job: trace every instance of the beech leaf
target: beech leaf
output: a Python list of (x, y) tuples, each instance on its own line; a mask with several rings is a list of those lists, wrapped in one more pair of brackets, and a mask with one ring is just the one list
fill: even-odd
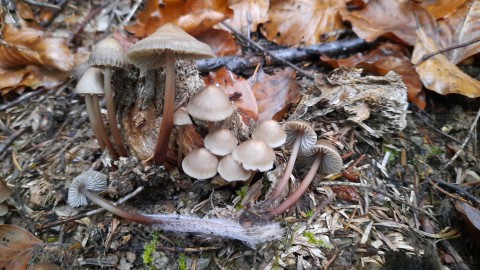
[(232, 34), (229, 32), (224, 30), (211, 28), (205, 32), (196, 37), (198, 40), (203, 42), (210, 46), (215, 54), (217, 56), (222, 57), (220, 56), (233, 55), (238, 54), (240, 50), (235, 41)]
[(251, 32), (256, 32), (259, 24), (266, 22), (268, 19), (269, 0), (237, 0), (231, 1), (230, 8), (233, 10), (234, 14), (233, 18), (229, 19), (227, 22), (237, 30), (243, 34), (248, 36), (248, 24), (249, 20), (248, 16), (249, 14), (251, 22), (250, 29)]
[(25, 269), (32, 255), (33, 248), (42, 243), (41, 241), (28, 231), (20, 227), (13, 225), (4, 225), (0, 225), (0, 268), (8, 270)]

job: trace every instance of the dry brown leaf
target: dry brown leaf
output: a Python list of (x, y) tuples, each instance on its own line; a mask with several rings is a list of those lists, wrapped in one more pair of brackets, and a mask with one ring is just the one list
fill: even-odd
[(266, 74), (261, 70), (259, 70), (258, 74), (251, 77), (247, 80), (253, 85), (252, 89), (257, 101), (258, 113), (258, 121), (271, 120), (269, 119), (281, 120), (283, 117), (283, 112), (288, 109), (291, 104), (295, 104), (299, 102), (301, 97), (300, 88), (295, 80), (295, 73), (292, 69), (288, 68), (272, 75), (271, 76)]
[(325, 34), (331, 33), (345, 28), (342, 22), (342, 20), (338, 11), (346, 5), (343, 0), (314, 1), (306, 0), (283, 0), (281, 1), (271, 1), (270, 6), (268, 20), (264, 25), (262, 32), (269, 40), (281, 45), (302, 45), (306, 46), (320, 43), (321, 41), (332, 40), (330, 39), (322, 40), (321, 36)]
[(5, 95), (14, 89), (18, 94), (24, 89), (28, 87), (34, 89), (41, 87), (46, 87), (44, 88), (50, 89), (58, 86), (64, 82), (68, 78), (69, 74), (61, 72), (42, 69), (36, 66), (31, 65), (22, 69), (16, 70), (12, 70), (0, 69), (0, 94)]
[(228, 23), (243, 34), (245, 35), (249, 34), (248, 31), (249, 27), (248, 26), (248, 14), (250, 17), (251, 22), (250, 29), (251, 32), (256, 32), (258, 28), (258, 25), (267, 21), (268, 17), (269, 1), (267, 0), (236, 0), (234, 1), (230, 1), (230, 8), (233, 10), (234, 14), (233, 18), (228, 20)]
[(155, 32), (158, 27), (166, 23), (175, 23), (191, 35), (195, 36), (199, 35), (209, 29), (216, 24), (232, 16), (233, 12), (228, 6), (228, 1), (218, 0), (164, 0), (163, 5), (159, 5), (159, 0), (148, 0), (143, 10), (139, 13), (137, 21), (134, 25), (126, 26), (125, 29), (138, 37), (143, 38)]
[(73, 65), (73, 55), (68, 48), (64, 39), (52, 37), (48, 37), (46, 33), (36, 29), (28, 28), (17, 29), (13, 26), (6, 24), (4, 28), (3, 37), (3, 41), (0, 45), (0, 67), (8, 69), (15, 68), (21, 68), (28, 65), (40, 65), (60, 70), (66, 72), (72, 71)]
[(456, 202), (455, 204), (455, 208), (461, 213), (462, 213), (466, 221), (470, 222), (476, 229), (478, 231), (480, 231), (480, 210), (469, 205), (469, 204), (461, 202)]
[(332, 190), (335, 194), (338, 199), (344, 200), (352, 202), (358, 202), (360, 199), (360, 195), (358, 194), (358, 190), (356, 187), (350, 186), (332, 186), (331, 188)]
[(8, 270), (19, 269), (26, 269), (28, 263), (32, 254), (32, 251), (34, 247), (42, 243), (42, 242), (28, 231), (20, 227), (12, 225), (0, 225), (0, 268)]
[(457, 8), (458, 8), (464, 4), (466, 0), (425, 0), (427, 1), (422, 1), (421, 4), (435, 19), (445, 18), (456, 12)]
[(359, 37), (368, 41), (373, 41), (380, 36), (390, 33), (392, 33), (404, 42), (410, 45), (414, 44), (416, 40), (416, 26), (414, 14), (418, 9), (424, 9), (411, 1), (387, 0), (370, 0), (366, 5), (364, 9), (351, 11), (344, 9), (341, 12), (343, 19), (351, 22), (353, 30)]
[(353, 67), (359, 67), (374, 75), (379, 75), (383, 76), (392, 70), (401, 76), (403, 81), (408, 89), (408, 97), (409, 101), (424, 109), (426, 105), (425, 98), (425, 94), (422, 90), (422, 85), (419, 77), (410, 61), (409, 57), (407, 57), (402, 46), (390, 43), (385, 43), (380, 45), (374, 50), (367, 54), (362, 54), (360, 53), (348, 58), (342, 59), (333, 59), (323, 56), (321, 58), (322, 60), (327, 62), (336, 68), (340, 66)]
[[(453, 59), (452, 61), (443, 54), (436, 55), (430, 58), (416, 66), (416, 70), (420, 77), (423, 84), (427, 88), (443, 95), (454, 93), (461, 94), (471, 98), (480, 97), (480, 82), (472, 78), (463, 72), (455, 65), (453, 61), (457, 61), (478, 50), (478, 45), (473, 48), (466, 50), (462, 53), (451, 53), (447, 55)], [(418, 35), (418, 40), (415, 46), (412, 57), (412, 63), (416, 63), (426, 54), (438, 51), (446, 44), (450, 44), (453, 41), (449, 38), (453, 36), (458, 36), (457, 34), (447, 35), (443, 34), (449, 21), (443, 21), (438, 24), (427, 14), (420, 14), (417, 18), (420, 26), (417, 31)], [(448, 37), (443, 40), (442, 37)]]
[(196, 37), (200, 41), (205, 43), (211, 47), (216, 56), (237, 55), (240, 51), (237, 45), (233, 36), (230, 32), (224, 30), (211, 28), (205, 32)]
[(243, 122), (248, 124), (252, 120), (256, 121), (258, 118), (258, 113), (257, 102), (251, 87), (249, 83), (244, 79), (236, 75), (226, 68), (224, 67), (216, 72), (210, 72), (208, 76), (204, 78), (205, 83), (208, 87), (208, 85), (214, 85), (218, 87), (223, 90), (226, 94), (232, 97), (236, 95), (240, 97), (234, 98), (233, 99), (238, 112), (242, 117)]

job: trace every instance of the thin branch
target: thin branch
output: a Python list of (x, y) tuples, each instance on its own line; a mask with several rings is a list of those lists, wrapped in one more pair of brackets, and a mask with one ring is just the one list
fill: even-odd
[(480, 200), (475, 196), (470, 193), (464, 188), (459, 185), (447, 182), (443, 180), (433, 178), (428, 178), (431, 180), (437, 184), (438, 184), (451, 189), (455, 191), (457, 194), (462, 195), (469, 199), (469, 200), (473, 201), (478, 205), (480, 205)]
[(62, 9), (59, 6), (43, 2), (40, 2), (32, 0), (21, 0), (24, 2), (30, 5), (36, 6), (38, 7), (50, 9), (57, 10)]
[(478, 38), (464, 43), (462, 43), (445, 48), (434, 52), (423, 55), (421, 59), (415, 64), (414, 63), (414, 67), (416, 67), (425, 61), (439, 54), (450, 51), (456, 49), (469, 46), (470, 45), (475, 43), (480, 42), (480, 38)]

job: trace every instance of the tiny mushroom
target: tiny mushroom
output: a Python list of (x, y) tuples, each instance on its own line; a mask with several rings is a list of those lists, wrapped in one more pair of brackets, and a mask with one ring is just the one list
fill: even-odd
[(183, 159), (182, 163), (182, 167), (184, 172), (191, 177), (201, 180), (202, 179), (207, 179), (212, 177), (216, 175), (218, 167), (218, 161), (217, 157), (210, 152), (204, 148), (200, 148), (192, 151)]
[(115, 106), (113, 98), (113, 91), (111, 82), (112, 68), (120, 68), (124, 67), (126, 63), (124, 59), (124, 50), (121, 44), (116, 39), (109, 37), (96, 44), (89, 58), (88, 62), (90, 66), (103, 69), (104, 73), (104, 87), (108, 121), (111, 133), (120, 155), (126, 157), (127, 153), (118, 125), (116, 117)]
[(313, 180), (317, 170), (326, 175), (339, 172), (343, 165), (342, 159), (339, 153), (331, 143), (325, 140), (320, 140), (309, 150), (305, 154), (309, 156), (312, 163), (311, 168), (296, 190), (277, 207), (269, 212), (270, 219), (282, 213), (296, 203), (306, 191)]
[(241, 164), (234, 160), (231, 154), (229, 154), (221, 159), (218, 165), (218, 172), (222, 178), (229, 182), (236, 181), (244, 181), (249, 179), (253, 172), (254, 171), (247, 170), (242, 167)]
[(175, 126), (178, 126), (178, 137), (177, 142), (178, 146), (177, 161), (177, 166), (180, 170), (180, 166), (183, 156), (183, 139), (185, 130), (185, 126), (193, 124), (187, 112), (182, 108), (183, 109), (177, 110), (174, 114), (173, 120)]
[(168, 146), (173, 126), (173, 118), (175, 103), (175, 62), (177, 59), (186, 60), (193, 60), (216, 57), (208, 45), (197, 40), (184, 31), (179, 27), (169, 22), (158, 28), (156, 32), (133, 45), (125, 54), (127, 61), (140, 68), (146, 70), (152, 70), (165, 66), (165, 89), (164, 106), (162, 118), (162, 122), (157, 142), (153, 159), (156, 164), (162, 165), (165, 161)]
[(288, 121), (283, 126), (286, 131), (287, 136), (286, 141), (286, 146), (292, 149), (291, 155), (281, 179), (279, 180), (276, 188), (268, 200), (271, 202), (278, 198), (282, 194), (286, 187), (291, 174), (293, 170), (296, 159), (299, 151), (304, 152), (311, 148), (317, 140), (317, 136), (311, 125), (304, 121)]
[(213, 129), (213, 122), (221, 121), (229, 117), (235, 110), (228, 97), (222, 90), (215, 86), (211, 85), (202, 90), (197, 93), (192, 97), (187, 105), (187, 112), (193, 117), (197, 119), (204, 120), (209, 122), (209, 130), (212, 131)]
[(247, 170), (252, 170), (267, 171), (271, 169), (273, 165), (275, 158), (275, 153), (264, 141), (251, 139), (242, 143), (233, 150), (232, 155), (233, 159), (238, 162), (242, 164), (243, 168)]
[(150, 224), (156, 222), (151, 217), (141, 214), (131, 213), (122, 209), (102, 198), (95, 193), (90, 191), (99, 192), (104, 191), (107, 187), (107, 175), (99, 172), (90, 170), (83, 173), (74, 178), (69, 188), (68, 195), (68, 204), (73, 207), (83, 206), (88, 204), (87, 198), (104, 209), (126, 219), (145, 224)]
[(102, 150), (106, 146), (108, 149), (112, 158), (117, 159), (118, 157), (117, 153), (108, 136), (107, 131), (103, 122), (100, 110), (98, 96), (104, 94), (102, 74), (101, 70), (94, 68), (89, 68), (78, 81), (75, 89), (75, 93), (85, 96), (85, 102), (92, 129)]
[(287, 137), (286, 133), (282, 127), (277, 121), (273, 120), (267, 120), (259, 123), (252, 134), (252, 139), (256, 139), (265, 141), (271, 148), (276, 148), (282, 146), (285, 142)]
[(220, 128), (210, 133), (205, 137), (204, 142), (205, 147), (212, 153), (218, 156), (225, 156), (231, 153), (236, 147), (238, 143), (238, 139), (235, 136), (233, 132), (228, 129)]

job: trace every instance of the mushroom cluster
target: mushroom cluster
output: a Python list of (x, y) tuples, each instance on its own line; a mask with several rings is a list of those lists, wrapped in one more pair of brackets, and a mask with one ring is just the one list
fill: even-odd
[[(121, 134), (116, 117), (116, 109), (113, 98), (114, 94), (111, 81), (112, 70), (124, 68), (129, 63), (144, 71), (155, 70), (165, 67), (165, 84), (163, 113), (161, 125), (152, 159), (158, 165), (164, 164), (174, 122), (175, 98), (175, 66), (176, 60), (192, 60), (215, 57), (210, 47), (191, 36), (174, 24), (168, 23), (162, 26), (153, 34), (135, 44), (125, 52), (122, 46), (116, 39), (109, 37), (96, 44), (87, 63), (92, 67), (83, 74), (76, 87), (76, 93), (85, 95), (85, 101), (92, 129), (102, 150), (107, 149), (112, 158), (116, 159), (120, 156), (128, 156), (128, 152)], [(102, 119), (99, 103), (99, 96), (105, 96), (108, 124), (108, 130)], [(109, 136), (113, 137), (113, 143)]]

